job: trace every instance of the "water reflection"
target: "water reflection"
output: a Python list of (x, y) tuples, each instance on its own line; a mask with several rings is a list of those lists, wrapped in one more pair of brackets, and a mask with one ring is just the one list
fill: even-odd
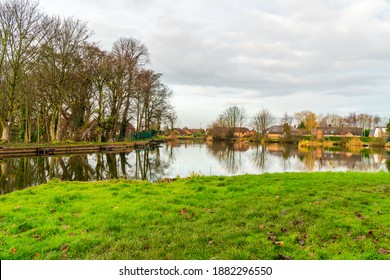
[(243, 159), (242, 155), (249, 149), (249, 145), (245, 143), (241, 142), (207, 142), (208, 146), (208, 150), (210, 154), (214, 157), (218, 159), (221, 164), (223, 168), (227, 173), (234, 174), (238, 173), (241, 169), (243, 164)]
[(25, 188), (26, 187), (45, 183), (52, 179), (57, 178), (61, 180), (72, 181), (91, 181), (120, 178), (155, 181), (165, 174), (165, 170), (170, 164), (161, 160), (159, 149), (151, 150), (146, 149), (127, 153), (86, 154), (82, 155), (44, 157), (25, 157), (4, 159), (0, 160), (0, 193), (2, 194)]
[(152, 150), (143, 150), (126, 153), (105, 153), (64, 156), (38, 157), (4, 158), (0, 160), (0, 193), (3, 194), (34, 185), (45, 183), (54, 178), (72, 181), (88, 181), (121, 178), (156, 181), (161, 178), (178, 176), (185, 177), (195, 173), (206, 175), (223, 175), (254, 174), (278, 172), (325, 171), (331, 170), (336, 171), (364, 171), (373, 172), (381, 170), (390, 171), (390, 150), (380, 149), (365, 149), (345, 150), (338, 148), (327, 149), (321, 148), (300, 148), (296, 145), (256, 145), (244, 142), (200, 142), (183, 141), (168, 143), (159, 148)]

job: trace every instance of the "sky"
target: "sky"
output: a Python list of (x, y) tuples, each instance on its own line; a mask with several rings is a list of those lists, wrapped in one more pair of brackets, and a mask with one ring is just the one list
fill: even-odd
[(390, 1), (380, 0), (194, 0), (55, 0), (39, 0), (40, 6), (48, 14), (74, 18), (86, 22), (94, 34), (90, 40), (98, 43), (103, 49), (110, 50), (114, 42), (122, 37), (138, 39), (148, 47), (151, 63), (148, 67), (163, 74), (163, 80), (174, 92), (172, 102), (178, 114), (178, 127), (205, 128), (230, 106), (237, 106), (246, 109), (248, 126), (253, 115), (262, 108), (267, 108), (279, 118), (286, 112), (291, 115), (295, 112), (309, 110), (319, 114), (333, 114), (346, 115), (350, 112), (376, 114), (383, 117), (390, 117)]

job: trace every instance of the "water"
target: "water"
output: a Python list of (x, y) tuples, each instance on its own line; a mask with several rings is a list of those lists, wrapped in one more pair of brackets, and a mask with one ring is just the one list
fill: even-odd
[(369, 172), (386, 171), (390, 170), (390, 149), (362, 149), (348, 150), (336, 148), (328, 149), (319, 148), (309, 149), (301, 149), (294, 145), (280, 145), (276, 144), (264, 145), (258, 145), (240, 142), (233, 143), (217, 142), (213, 143), (208, 142), (180, 141), (164, 144), (155, 150), (139, 150), (128, 153), (103, 153), (63, 156), (6, 158), (0, 159), (0, 193), (4, 194), (30, 186), (41, 184), (55, 178), (66, 180), (91, 181), (118, 178), (136, 179), (156, 181), (162, 178), (183, 177), (198, 175), (227, 175), (254, 174), (282, 172), (325, 171), (364, 171)]

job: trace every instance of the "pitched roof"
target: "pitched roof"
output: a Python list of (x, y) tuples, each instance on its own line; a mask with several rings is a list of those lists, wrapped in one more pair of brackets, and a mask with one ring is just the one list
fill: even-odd
[(363, 131), (363, 129), (362, 128), (352, 127), (317, 127), (316, 130), (322, 130), (322, 134), (325, 135), (346, 135), (350, 133), (351, 134), (355, 136), (361, 136)]
[(244, 133), (248, 131), (249, 131), (249, 129), (245, 127), (237, 127), (236, 129), (235, 127), (235, 132), (240, 132)]
[[(275, 126), (271, 126), (267, 131), (268, 134), (284, 134), (284, 130), (283, 125), (273, 125)], [(298, 129), (296, 127), (290, 126), (291, 132), (294, 136), (295, 135), (303, 133)]]

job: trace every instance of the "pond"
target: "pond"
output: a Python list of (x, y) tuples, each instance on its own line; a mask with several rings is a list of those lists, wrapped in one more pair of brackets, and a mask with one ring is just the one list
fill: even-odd
[(339, 148), (323, 149), (325, 148), (302, 149), (295, 145), (283, 145), (275, 144), (263, 145), (241, 142), (228, 143), (222, 142), (177, 141), (163, 144), (158, 148), (154, 149), (137, 150), (126, 153), (104, 153), (52, 156), (8, 158), (0, 159), (0, 194), (7, 193), (27, 187), (44, 183), (55, 178), (62, 180), (92, 181), (119, 178), (136, 179), (156, 181), (162, 178), (184, 177), (198, 175), (227, 175), (254, 174), (282, 172), (345, 171), (363, 171), (368, 172), (389, 171), (390, 165), (390, 149), (360, 149), (348, 150)]

